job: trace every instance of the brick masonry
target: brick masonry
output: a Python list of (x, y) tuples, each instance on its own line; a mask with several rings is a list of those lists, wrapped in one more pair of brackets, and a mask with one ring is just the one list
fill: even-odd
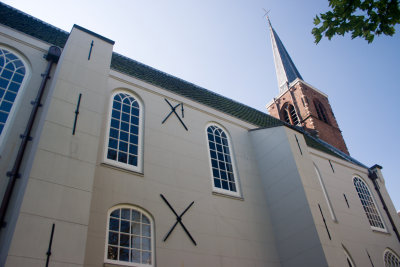
[[(301, 122), (301, 126), (307, 131), (323, 140), (347, 154), (349, 154), (348, 150), (333, 112), (327, 97), (304, 83), (299, 81), (288, 90), (274, 100), (272, 104), (267, 107), (270, 115), (283, 120), (283, 115), (280, 108), (286, 103), (292, 104), (296, 111), (298, 117)], [(319, 119), (317, 111), (315, 106), (314, 101), (319, 101), (325, 109), (328, 123), (320, 119)]]

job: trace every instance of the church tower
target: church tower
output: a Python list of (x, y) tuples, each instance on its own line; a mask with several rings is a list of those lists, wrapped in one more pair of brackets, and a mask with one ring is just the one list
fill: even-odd
[(279, 91), (279, 95), (266, 105), (271, 116), (278, 118), (290, 124), (302, 127), (308, 132), (335, 147), (345, 153), (349, 154), (348, 150), (329, 102), (327, 95), (304, 81), (270, 22), (267, 18), (269, 24), (272, 46)]

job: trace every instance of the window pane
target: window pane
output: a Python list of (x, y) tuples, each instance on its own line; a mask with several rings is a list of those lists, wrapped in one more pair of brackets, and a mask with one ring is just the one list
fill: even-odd
[(142, 252), (142, 263), (147, 264), (151, 264), (151, 252)]
[(140, 213), (138, 211), (134, 210), (132, 210), (132, 221), (139, 222), (140, 222)]
[(151, 237), (151, 234), (150, 225), (142, 225), (142, 236), (149, 237)]
[(110, 220), (109, 229), (115, 231), (119, 231), (119, 220), (117, 219), (110, 218)]
[(132, 236), (132, 248), (140, 249), (141, 248), (140, 244), (141, 242), (141, 238), (136, 236)]
[(135, 166), (137, 166), (137, 156), (133, 156), (131, 155), (129, 156), (129, 160), (128, 164)]
[(118, 251), (117, 247), (108, 246), (107, 254), (107, 258), (113, 260), (117, 260), (118, 258)]
[(122, 152), (118, 153), (118, 161), (124, 163), (128, 162), (127, 161), (127, 154), (125, 153), (120, 153)]
[(148, 218), (144, 215), (142, 213), (142, 222), (148, 224), (150, 224), (150, 222)]
[(140, 224), (138, 223), (132, 223), (131, 228), (131, 234), (138, 235), (140, 235)]
[(130, 222), (129, 221), (121, 220), (121, 229), (120, 231), (125, 233), (129, 233), (130, 226)]
[(142, 249), (145, 250), (150, 250), (151, 246), (150, 243), (150, 239), (145, 237), (143, 237), (142, 240)]
[(112, 160), (116, 160), (117, 156), (117, 152), (115, 150), (109, 149), (108, 151), (107, 158)]
[(116, 209), (118, 210), (114, 210), (110, 215), (112, 217), (114, 217), (119, 218), (120, 214), (120, 209)]
[(129, 242), (130, 236), (125, 234), (121, 234), (120, 237), (120, 246), (127, 247), (129, 247)]
[(108, 244), (113, 245), (118, 245), (118, 233), (110, 232), (109, 233), (109, 237)]
[(120, 248), (119, 253), (120, 251), (119, 260), (122, 261), (129, 261), (129, 249)]
[(142, 262), (140, 260), (140, 251), (133, 249), (131, 253), (131, 262), (138, 263)]

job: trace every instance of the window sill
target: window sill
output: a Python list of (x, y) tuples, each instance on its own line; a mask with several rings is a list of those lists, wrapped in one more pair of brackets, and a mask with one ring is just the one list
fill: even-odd
[(218, 192), (213, 191), (212, 194), (218, 196), (229, 198), (239, 200), (244, 201), (244, 198), (240, 196), (236, 196), (224, 193)]
[(139, 172), (131, 170), (128, 170), (128, 169), (113, 165), (108, 163), (103, 162), (99, 164), (101, 165), (99, 166), (102, 166), (117, 170), (122, 171), (127, 173), (132, 174), (143, 177), (144, 175), (144, 173), (143, 172)]
[(387, 235), (390, 235), (390, 233), (386, 230), (385, 229), (373, 228), (371, 226), (371, 230), (374, 232)]

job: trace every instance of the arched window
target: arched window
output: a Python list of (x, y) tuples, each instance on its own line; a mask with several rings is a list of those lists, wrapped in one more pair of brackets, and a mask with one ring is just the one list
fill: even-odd
[(384, 261), (385, 267), (400, 267), (400, 260), (399, 256), (398, 256), (390, 249), (386, 249), (384, 252)]
[(286, 103), (282, 106), (282, 113), (284, 121), (288, 123), (293, 125), (297, 125), (299, 124), (299, 120), (293, 105)]
[(19, 92), (21, 91), (22, 85), (26, 76), (27, 72), (27, 68), (22, 59), (14, 53), (8, 49), (0, 47), (0, 136), (0, 140), (2, 140), (11, 116), (15, 109), (15, 103)]
[(146, 212), (136, 207), (127, 205), (121, 205), (110, 209), (108, 216), (107, 233), (106, 242), (105, 261), (109, 263), (114, 263), (132, 266), (154, 266), (154, 239), (153, 222), (151, 216)]
[(346, 257), (346, 261), (349, 267), (354, 267), (356, 266), (354, 262), (346, 248), (342, 245), (343, 247), (344, 253)]
[(233, 195), (239, 196), (239, 192), (235, 169), (234, 162), (231, 155), (230, 142), (228, 137), (224, 130), (214, 124), (207, 127), (207, 133), (209, 148), (211, 163), (211, 167), (213, 182), (214, 192), (227, 193)]
[(332, 220), (336, 222), (337, 222), (337, 219), (334, 212), (333, 208), (326, 190), (326, 188), (319, 170), (315, 163), (314, 164), (314, 168), (316, 172), (324, 195), (330, 212)]
[(379, 229), (377, 230), (385, 229), (382, 219), (376, 206), (373, 198), (367, 186), (363, 180), (357, 177), (354, 177), (353, 180), (354, 185), (357, 191), (359, 198), (364, 209), (365, 213), (372, 228)]
[(315, 99), (314, 101), (314, 105), (317, 112), (318, 118), (326, 123), (330, 124), (329, 123), (328, 117), (325, 109), (321, 102)]
[(137, 99), (132, 95), (126, 92), (118, 92), (113, 94), (111, 108), (109, 126), (109, 130), (107, 136), (107, 149), (105, 161), (114, 165), (136, 171), (141, 171), (142, 155), (142, 138), (141, 134), (142, 130), (142, 111), (141, 106)]

